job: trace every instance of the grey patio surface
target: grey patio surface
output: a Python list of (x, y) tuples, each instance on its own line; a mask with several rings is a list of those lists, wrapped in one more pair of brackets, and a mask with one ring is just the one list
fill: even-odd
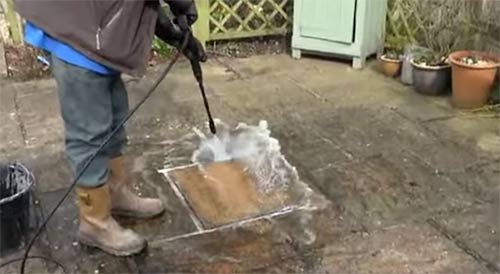
[[(216, 117), (228, 123), (268, 121), (273, 136), (279, 139), (285, 155), (323, 206), (314, 211), (299, 211), (222, 230), (170, 240), (169, 238), (197, 231), (187, 211), (163, 176), (156, 171), (164, 167), (188, 164), (194, 148), (188, 140), (193, 137), (192, 127), (202, 128), (206, 119), (201, 99), (187, 62), (179, 63), (154, 95), (128, 124), (130, 144), (128, 149), (129, 161), (140, 194), (158, 196), (166, 202), (167, 210), (163, 216), (149, 221), (119, 220), (151, 240), (148, 250), (139, 256), (116, 259), (97, 250), (80, 246), (74, 239), (77, 215), (73, 197), (69, 198), (55, 216), (33, 253), (50, 255), (63, 263), (70, 273), (155, 273), (178, 272), (227, 273), (241, 272), (284, 273), (494, 273), (500, 270), (499, 251), (500, 132), (498, 118), (452, 108), (448, 96), (428, 97), (416, 94), (412, 89), (379, 74), (373, 64), (361, 71), (352, 70), (348, 63), (312, 58), (297, 61), (284, 54), (238, 59), (215, 57), (204, 65), (211, 109)], [(32, 168), (37, 178), (36, 195), (45, 214), (49, 211), (70, 183), (71, 176), (63, 155), (63, 131), (53, 79), (23, 83), (0, 83), (0, 153), (2, 160), (20, 160)], [(127, 78), (131, 106), (139, 100), (160, 71), (155, 67), (142, 79)], [(32, 273), (61, 273), (54, 265), (32, 260), (29, 265)], [(21, 254), (17, 253), (1, 259), (0, 263)], [(18, 265), (13, 265), (5, 273), (14, 273)]]

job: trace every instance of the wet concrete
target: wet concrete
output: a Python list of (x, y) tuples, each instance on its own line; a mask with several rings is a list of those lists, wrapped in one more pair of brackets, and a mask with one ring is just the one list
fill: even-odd
[[(498, 255), (500, 251), (499, 226), (500, 157), (498, 147), (500, 133), (498, 117), (451, 109), (448, 97), (425, 97), (393, 80), (381, 76), (372, 66), (362, 71), (353, 71), (349, 65), (327, 60), (307, 58), (296, 61), (285, 55), (239, 59), (217, 58), (206, 63), (206, 81), (213, 115), (229, 123), (245, 122), (253, 125), (263, 119), (268, 121), (273, 136), (279, 140), (287, 160), (296, 167), (301, 178), (313, 191), (318, 208), (296, 211), (277, 217), (183, 238), (171, 238), (198, 231), (185, 208), (159, 169), (189, 164), (194, 149), (192, 127), (203, 128), (206, 118), (201, 99), (186, 62), (180, 64), (128, 125), (129, 137), (128, 160), (134, 181), (133, 190), (142, 195), (159, 197), (166, 203), (167, 211), (160, 217), (147, 221), (120, 219), (121, 223), (136, 230), (151, 241), (146, 253), (130, 258), (114, 258), (94, 249), (82, 247), (74, 241), (77, 211), (71, 196), (58, 211), (34, 253), (49, 254), (63, 263), (72, 273), (155, 273), (178, 272), (229, 273), (239, 272), (370, 273), (499, 273)], [(68, 186), (71, 176), (63, 155), (63, 132), (53, 80), (19, 84), (2, 84), (0, 94), (0, 152), (3, 160), (20, 159), (32, 168), (37, 176), (37, 195), (44, 212), (48, 212)], [(127, 79), (131, 103), (137, 102), (159, 71), (154, 69), (142, 80)], [(58, 273), (54, 267), (43, 262), (34, 262), (30, 267), (36, 272)]]

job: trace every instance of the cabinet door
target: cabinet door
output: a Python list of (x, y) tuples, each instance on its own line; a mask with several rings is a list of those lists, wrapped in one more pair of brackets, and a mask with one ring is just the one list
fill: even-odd
[[(359, 0), (301, 0), (300, 18), (296, 18), (293, 20), (299, 20), (300, 32), (300, 36), (339, 42), (352, 43), (354, 35), (356, 2)], [(375, 0), (367, 0), (371, 2)]]

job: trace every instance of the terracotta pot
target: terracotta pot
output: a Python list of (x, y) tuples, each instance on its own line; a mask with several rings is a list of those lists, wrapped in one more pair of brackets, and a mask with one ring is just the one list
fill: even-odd
[[(476, 108), (484, 106), (487, 102), (495, 80), (495, 76), (500, 65), (499, 58), (497, 55), (482, 52), (466, 51), (459, 51), (451, 54), (449, 58), (452, 64), (452, 102), (456, 107), (467, 108)], [(479, 56), (494, 63), (469, 65), (459, 61), (463, 58), (469, 56)]]
[(380, 66), (383, 73), (385, 75), (389, 77), (395, 77), (399, 75), (400, 73), (402, 60), (397, 60), (386, 58), (383, 54), (380, 58)]
[(415, 63), (412, 59), (411, 63), (413, 67), (412, 78), (413, 76), (413, 85), (416, 91), (423, 94), (432, 95), (441, 95), (449, 92), (451, 87), (451, 65), (435, 66), (427, 66)]

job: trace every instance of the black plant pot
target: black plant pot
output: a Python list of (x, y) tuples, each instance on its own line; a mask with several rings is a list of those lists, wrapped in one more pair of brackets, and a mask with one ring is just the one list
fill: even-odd
[(451, 67), (450, 65), (431, 67), (433, 66), (424, 66), (416, 63), (412, 61), (413, 72), (412, 73), (413, 81), (413, 85), (415, 89), (418, 93), (429, 95), (441, 95), (445, 94), (450, 93), (451, 89)]

